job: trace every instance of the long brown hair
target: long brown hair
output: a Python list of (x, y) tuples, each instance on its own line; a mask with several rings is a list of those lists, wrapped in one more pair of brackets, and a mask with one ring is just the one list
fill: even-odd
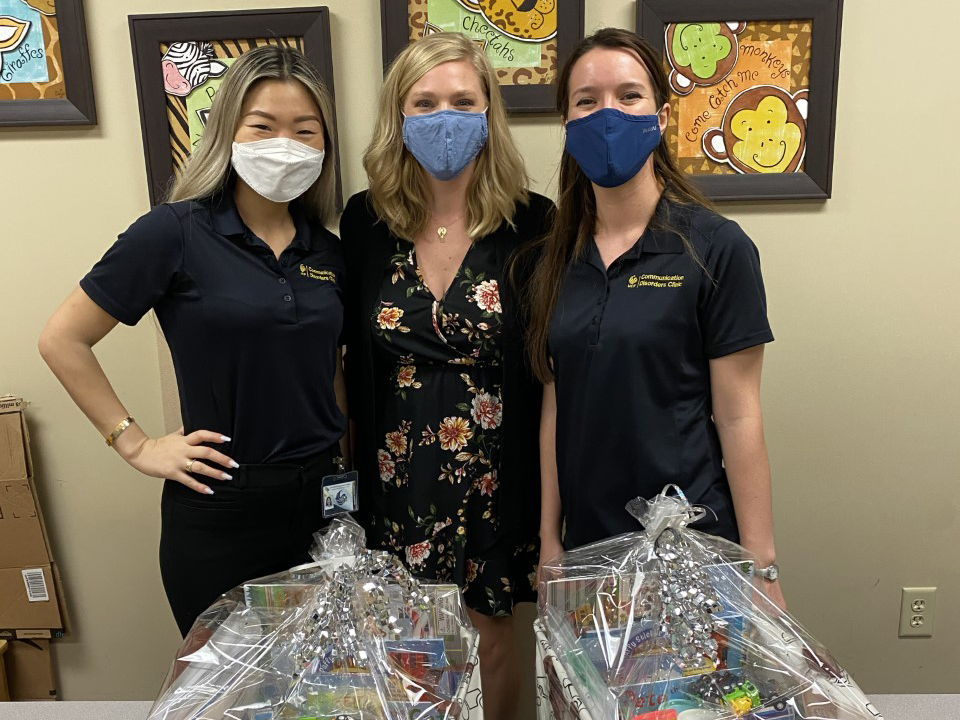
[[(569, 263), (583, 255), (596, 223), (596, 201), (592, 185), (571, 155), (564, 150), (560, 165), (557, 207), (550, 230), (532, 250), (540, 254), (528, 285), (525, 299), (529, 320), (527, 345), (533, 372), (542, 383), (553, 382), (553, 374), (548, 355), (548, 338), (550, 322), (558, 296), (560, 285)], [(661, 108), (669, 99), (668, 79), (658, 53), (644, 40), (632, 32), (614, 28), (604, 28), (585, 38), (576, 45), (560, 71), (557, 86), (557, 108), (563, 118), (568, 116), (570, 75), (578, 60), (591, 50), (598, 48), (622, 49), (636, 53), (647, 70), (653, 84), (656, 107)], [(708, 202), (681, 172), (665, 143), (661, 141), (653, 155), (653, 170), (664, 197), (679, 204), (710, 206)], [(658, 213), (649, 225), (653, 228), (669, 227), (669, 218)], [(697, 260), (697, 254), (687, 238), (679, 233), (689, 253)]]

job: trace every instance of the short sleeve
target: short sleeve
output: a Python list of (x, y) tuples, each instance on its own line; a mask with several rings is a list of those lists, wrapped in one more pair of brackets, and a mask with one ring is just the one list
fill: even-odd
[(765, 291), (761, 273), (759, 253), (754, 244), (737, 223), (727, 220), (718, 226), (706, 248), (704, 263), (709, 276), (703, 279), (699, 316), (705, 354), (711, 359), (727, 355), (758, 345), (770, 342), (774, 339), (768, 321)]
[(134, 325), (161, 300), (180, 266), (183, 252), (182, 231), (178, 217), (168, 205), (159, 205), (133, 223), (80, 282), (81, 289), (102, 309), (120, 322), (129, 325)]

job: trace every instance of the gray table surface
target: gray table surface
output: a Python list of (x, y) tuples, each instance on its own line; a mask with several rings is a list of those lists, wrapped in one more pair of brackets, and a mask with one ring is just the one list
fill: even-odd
[[(151, 706), (151, 702), (75, 702), (0, 703), (0, 720), (144, 720)], [(960, 694), (952, 695), (871, 695), (871, 699), (887, 720), (954, 720), (960, 717)]]

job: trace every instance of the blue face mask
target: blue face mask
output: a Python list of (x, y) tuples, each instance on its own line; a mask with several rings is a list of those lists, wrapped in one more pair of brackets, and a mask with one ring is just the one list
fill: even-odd
[(426, 171), (436, 178), (443, 181), (450, 180), (459, 175), (479, 153), (488, 138), (487, 113), (452, 110), (444, 110), (428, 114), (404, 116), (403, 129), (404, 144)]
[(661, 138), (658, 115), (631, 115), (612, 108), (604, 108), (584, 117), (566, 123), (566, 150), (574, 158), (588, 178), (597, 185), (608, 188), (620, 186), (634, 177), (643, 167), (660, 142)]

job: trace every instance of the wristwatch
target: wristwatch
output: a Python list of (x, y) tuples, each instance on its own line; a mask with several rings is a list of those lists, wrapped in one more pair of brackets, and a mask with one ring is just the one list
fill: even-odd
[(779, 568), (777, 564), (773, 563), (766, 567), (757, 569), (756, 574), (760, 577), (770, 582), (774, 582), (778, 580), (779, 576)]

